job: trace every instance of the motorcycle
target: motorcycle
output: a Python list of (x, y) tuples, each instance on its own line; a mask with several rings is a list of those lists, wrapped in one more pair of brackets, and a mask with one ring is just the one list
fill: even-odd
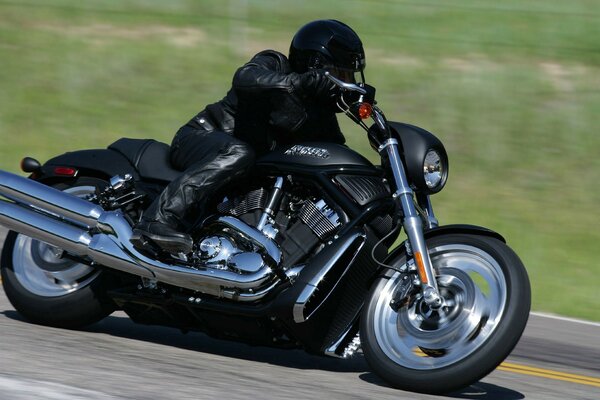
[[(76, 329), (100, 320), (120, 308), (135, 322), (204, 332), (211, 336), (256, 345), (303, 349), (312, 354), (348, 358), (360, 349), (372, 370), (395, 388), (426, 393), (444, 393), (465, 387), (487, 375), (505, 359), (520, 339), (530, 312), (530, 287), (525, 267), (500, 234), (486, 228), (469, 225), (439, 225), (429, 197), (443, 189), (448, 178), (448, 158), (442, 142), (430, 132), (413, 125), (388, 121), (375, 101), (375, 88), (368, 85), (348, 83), (328, 75), (340, 91), (337, 107), (366, 131), (371, 147), (381, 155), (382, 166), (376, 166), (355, 151), (339, 144), (312, 142), (279, 147), (258, 159), (248, 178), (218, 194), (209, 204), (210, 216), (189, 229), (195, 243), (191, 254), (168, 254), (150, 245), (148, 251), (140, 251), (131, 245), (132, 227), (155, 196), (180, 173), (168, 164), (169, 146), (158, 141), (121, 138), (106, 149), (72, 151), (43, 163), (26, 156), (20, 166), (29, 179), (0, 170), (0, 223), (9, 229), (1, 259), (2, 282), (7, 296), (17, 311), (34, 323)], [(396, 245), (403, 227), (407, 238)]]

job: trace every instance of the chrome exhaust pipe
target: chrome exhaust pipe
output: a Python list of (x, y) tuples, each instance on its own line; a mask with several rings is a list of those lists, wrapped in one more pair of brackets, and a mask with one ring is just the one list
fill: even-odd
[(48, 215), (39, 212), (32, 208), (9, 202), (0, 200), (0, 224), (12, 230), (57, 247), (77, 256), (88, 256), (94, 261), (105, 266), (144, 277), (154, 277), (151, 271), (136, 263), (125, 254), (114, 247), (106, 234), (98, 234), (93, 236), (86, 230), (72, 225)]
[(92, 239), (88, 232), (80, 228), (65, 223), (19, 205), (5, 201), (0, 201), (0, 224), (10, 229), (24, 234), (33, 238), (53, 245), (61, 248), (75, 255), (83, 256), (87, 254), (88, 247)]
[(17, 203), (41, 209), (49, 213), (71, 221), (81, 226), (91, 228), (96, 226), (96, 222), (104, 210), (98, 205), (89, 202), (83, 199), (42, 184), (36, 181), (29, 179), (4, 171), (0, 170), (0, 195)]
[[(98, 219), (99, 227), (105, 230), (110, 230), (115, 233), (107, 236), (118, 247), (120, 252), (127, 254), (140, 265), (153, 272), (156, 280), (177, 286), (195, 290), (200, 290), (208, 285), (229, 288), (246, 290), (259, 288), (274, 276), (274, 272), (270, 267), (266, 266), (251, 274), (240, 274), (231, 271), (219, 270), (212, 268), (200, 269), (184, 266), (163, 263), (145, 256), (135, 249), (129, 240), (132, 234), (132, 229), (119, 212), (106, 212)], [(268, 254), (274, 259), (280, 259), (280, 254)]]
[[(135, 249), (129, 240), (132, 234), (131, 226), (119, 211), (105, 211), (99, 206), (85, 200), (34, 181), (0, 170), (0, 195), (12, 199), (14, 203), (0, 200), (0, 224), (20, 233), (61, 248), (72, 254), (89, 257), (95, 262), (107, 267), (188, 289), (201, 291), (208, 286), (217, 286), (229, 290), (261, 290), (275, 281), (275, 274), (270, 266), (265, 266), (254, 273), (246, 274), (239, 274), (235, 272), (210, 268), (198, 269), (182, 265), (166, 264), (147, 257)], [(217, 222), (247, 238), (263, 249), (272, 266), (280, 261), (281, 254), (276, 245), (255, 229), (232, 217), (221, 217)]]

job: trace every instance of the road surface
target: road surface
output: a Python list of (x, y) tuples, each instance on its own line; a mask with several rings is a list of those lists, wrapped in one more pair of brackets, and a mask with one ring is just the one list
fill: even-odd
[(546, 400), (583, 399), (600, 400), (600, 324), (586, 323), (532, 315), (522, 341), (503, 365), (474, 386), (448, 396), (431, 396), (400, 391), (391, 388), (370, 371), (361, 353), (348, 361), (312, 356), (302, 352), (271, 349), (215, 340), (198, 333), (183, 334), (174, 329), (133, 324), (123, 313), (117, 313), (83, 331), (71, 331), (35, 325), (25, 322), (13, 308), (0, 289), (0, 399), (12, 400), (47, 399), (73, 400), (118, 399), (315, 399), (426, 399), (445, 398), (514, 400), (523, 398)]

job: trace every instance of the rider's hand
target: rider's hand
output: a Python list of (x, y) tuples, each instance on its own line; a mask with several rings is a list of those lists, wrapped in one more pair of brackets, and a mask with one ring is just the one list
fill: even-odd
[(309, 98), (320, 101), (331, 101), (337, 98), (338, 92), (337, 86), (327, 78), (324, 70), (311, 70), (300, 75), (300, 82), (303, 93)]

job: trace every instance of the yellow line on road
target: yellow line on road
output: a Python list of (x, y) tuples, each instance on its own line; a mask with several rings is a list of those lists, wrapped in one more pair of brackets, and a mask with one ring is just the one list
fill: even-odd
[(600, 387), (600, 378), (591, 377), (582, 375), (573, 374), (556, 371), (534, 367), (519, 364), (503, 362), (497, 369), (503, 371), (511, 372), (528, 375), (541, 377), (551, 379), (564, 381), (586, 385)]

